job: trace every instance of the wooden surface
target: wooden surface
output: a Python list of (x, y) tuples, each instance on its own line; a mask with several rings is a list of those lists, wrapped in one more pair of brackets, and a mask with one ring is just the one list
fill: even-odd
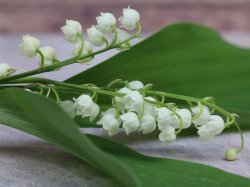
[(42, 0), (0, 0), (0, 33), (13, 32), (37, 32), (58, 31), (64, 23), (66, 19), (74, 19), (78, 20), (83, 24), (84, 28), (88, 27), (95, 23), (95, 17), (99, 15), (100, 11), (104, 12), (109, 11), (113, 13), (118, 17), (122, 14), (122, 8), (130, 5), (141, 13), (143, 27), (144, 31), (149, 32), (157, 30), (167, 24), (179, 21), (190, 21), (205, 24), (219, 30), (235, 30), (250, 31), (250, 0), (90, 0)]

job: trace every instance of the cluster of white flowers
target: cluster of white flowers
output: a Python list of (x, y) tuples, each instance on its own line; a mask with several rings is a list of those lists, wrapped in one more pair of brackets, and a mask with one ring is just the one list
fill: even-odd
[[(105, 44), (109, 45), (108, 38), (109, 34), (112, 40), (110, 44), (122, 44), (118, 48), (126, 49), (130, 47), (129, 41), (125, 42), (131, 36), (128, 32), (120, 29), (116, 27), (116, 19), (114, 15), (110, 13), (105, 13), (101, 12), (100, 16), (96, 17), (97, 25), (89, 27), (86, 32), (87, 34), (87, 38), (85, 41), (83, 38), (82, 31), (82, 27), (80, 23), (76, 21), (72, 20), (67, 20), (65, 24), (61, 29), (65, 37), (65, 40), (69, 42), (74, 44), (74, 48), (72, 52), (73, 56), (78, 56), (80, 57), (89, 55), (89, 58), (78, 60), (82, 63), (90, 61), (93, 57), (91, 55), (93, 51), (93, 45), (99, 47)], [(130, 31), (134, 29), (138, 26), (140, 18), (139, 13), (135, 10), (129, 7), (123, 9), (123, 16), (118, 19), (122, 27)]]
[(25, 56), (30, 57), (38, 56), (39, 60), (40, 67), (44, 66), (48, 66), (53, 64), (57, 62), (56, 53), (55, 49), (49, 46), (40, 47), (40, 41), (36, 38), (32, 36), (28, 35), (24, 35), (26, 36), (23, 36), (23, 42), (20, 44), (21, 54), (27, 55)]
[[(122, 95), (114, 97), (113, 107), (108, 109), (100, 114), (100, 118), (97, 122), (98, 125), (102, 125), (103, 129), (111, 136), (117, 134), (120, 127), (124, 129), (127, 135), (136, 131), (142, 131), (143, 134), (151, 133), (157, 129), (160, 131), (159, 138), (161, 142), (167, 143), (175, 141), (178, 130), (189, 128), (193, 123), (197, 129), (200, 139), (206, 141), (221, 133), (224, 128), (224, 121), (219, 115), (211, 115), (208, 107), (199, 103), (197, 106), (191, 108), (190, 110), (185, 108), (181, 109), (174, 106), (170, 107), (166, 106), (155, 98), (145, 95), (143, 91), (145, 87), (143, 83), (139, 81), (131, 81), (126, 84), (126, 87), (121, 88), (116, 92)], [(100, 110), (98, 105), (93, 102), (92, 98), (88, 95), (82, 95), (76, 99), (74, 99), (75, 103), (71, 101), (64, 101), (61, 105), (69, 115), (73, 118), (77, 115), (81, 115), (83, 117), (89, 117), (92, 122), (98, 115)]]
[[(83, 31), (82, 27), (80, 23), (74, 20), (66, 20), (66, 25), (62, 26), (61, 29), (64, 35), (65, 40), (75, 45), (73, 51), (72, 49), (72, 54), (77, 57), (79, 57), (78, 62), (83, 63), (87, 62), (93, 59), (93, 45), (99, 47), (105, 44), (109, 47), (113, 47), (121, 50), (130, 48), (130, 42), (129, 38), (132, 36), (126, 31), (116, 27), (116, 19), (114, 15), (110, 13), (102, 13), (96, 19), (98, 24), (87, 29), (87, 39), (83, 39)], [(29, 35), (23, 36), (23, 41), (20, 45), (21, 53), (29, 57), (38, 56), (39, 60), (40, 67), (52, 65), (58, 61), (56, 57), (56, 53), (55, 49), (49, 46), (40, 47), (40, 41), (36, 38)], [(129, 7), (123, 9), (123, 15), (117, 20), (121, 23), (120, 27), (124, 28), (129, 31), (133, 30), (139, 26), (140, 17), (139, 13), (135, 10)], [(109, 43), (109, 35), (111, 40)]]

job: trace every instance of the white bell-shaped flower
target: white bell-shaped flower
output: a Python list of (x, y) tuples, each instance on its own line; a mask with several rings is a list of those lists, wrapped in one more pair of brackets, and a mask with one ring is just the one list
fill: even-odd
[(76, 99), (74, 99), (75, 101), (74, 105), (73, 105), (76, 110), (76, 115), (81, 115), (84, 119), (84, 117), (89, 116), (91, 121), (99, 114), (100, 109), (98, 105), (93, 102), (92, 98), (88, 95), (83, 94)]
[(99, 105), (98, 105), (95, 103), (93, 103), (92, 108), (92, 110), (89, 115), (90, 119), (90, 121), (93, 121), (98, 115), (100, 111), (100, 109)]
[(101, 115), (110, 114), (112, 115), (115, 116), (117, 111), (116, 110), (115, 108), (110, 108), (105, 111), (101, 113), (103, 114)]
[(220, 134), (223, 131), (224, 127), (224, 121), (220, 116), (216, 115), (211, 115), (207, 123), (204, 125), (200, 127), (196, 127), (198, 128), (198, 132), (196, 132), (200, 135), (200, 139), (204, 141), (210, 140), (211, 139), (216, 135)]
[(93, 51), (93, 47), (91, 43), (87, 41), (83, 41), (83, 42), (81, 41), (77, 41), (79, 42), (75, 43), (74, 48), (72, 51), (72, 54), (75, 56), (82, 56), (84, 55), (80, 54), (82, 48), (82, 52), (83, 54), (85, 50), (87, 53), (91, 53)]
[[(127, 101), (127, 97), (123, 96), (119, 97), (121, 96), (117, 96), (116, 95), (115, 100), (118, 104), (121, 109), (123, 110), (125, 105)], [(118, 89), (118, 93), (127, 94), (132, 91), (126, 87), (121, 88), (119, 91)]]
[[(84, 41), (83, 45), (83, 49), (82, 46), (82, 41), (80, 41), (76, 43), (72, 52), (73, 55), (76, 56), (80, 56), (82, 57), (90, 55), (93, 51), (93, 47), (91, 43), (88, 41)], [(87, 57), (89, 58), (85, 58), (81, 60), (78, 60), (78, 62), (83, 63), (87, 62), (93, 59), (93, 57)], [(80, 53), (81, 51), (81, 55)]]
[(103, 45), (104, 44), (106, 39), (104, 34), (101, 31), (97, 30), (95, 26), (90, 27), (92, 28), (87, 29), (87, 33), (89, 42), (94, 45), (99, 47)]
[(69, 100), (64, 100), (66, 101), (61, 101), (60, 104), (61, 108), (68, 114), (70, 118), (75, 118), (76, 114), (75, 108), (73, 107), (74, 103), (73, 102)]
[(73, 43), (75, 43), (79, 41), (81, 39), (78, 37), (82, 35), (82, 27), (80, 23), (76, 21), (72, 20), (66, 20), (66, 25), (64, 25), (61, 29), (64, 35), (66, 41)]
[(166, 126), (168, 127), (164, 128), (163, 132), (162, 130), (161, 133), (159, 135), (159, 140), (164, 143), (169, 143), (175, 141), (176, 137), (175, 130), (175, 128), (171, 126)]
[(194, 115), (194, 117), (198, 115), (198, 117), (192, 121), (195, 125), (196, 126), (201, 126), (207, 123), (210, 116), (210, 113), (208, 107), (204, 105), (198, 105), (198, 106), (191, 108), (191, 110)]
[[(46, 47), (41, 47), (40, 50), (42, 53), (44, 57), (44, 62), (43, 66), (48, 66), (53, 64), (54, 62), (55, 64), (56, 57), (56, 53), (55, 49), (49, 46), (44, 46)], [(39, 64), (42, 65), (41, 62), (42, 64), (42, 60), (40, 55), (38, 55), (39, 59)]]
[[(129, 41), (125, 42), (126, 40), (130, 38), (130, 34), (127, 32), (123, 30), (117, 28), (116, 30), (117, 34), (117, 36), (115, 44), (118, 44), (123, 43), (119, 46), (119, 50), (121, 50), (125, 49), (125, 50), (131, 47), (130, 43)], [(115, 38), (115, 34), (113, 34), (111, 36), (113, 40)]]
[(139, 127), (140, 123), (137, 116), (134, 112), (127, 112), (129, 113), (125, 113), (120, 116), (121, 119), (123, 123), (123, 128), (124, 128), (127, 135), (132, 132), (136, 131)]
[(96, 18), (98, 25), (96, 27), (97, 29), (106, 34), (107, 34), (113, 31), (113, 28), (116, 24), (116, 19), (113, 14), (109, 13), (102, 13), (101, 11), (101, 15), (97, 17)]
[(144, 105), (144, 100), (142, 95), (137, 91), (132, 91), (128, 93), (124, 96), (126, 98), (126, 102), (124, 108), (130, 111), (141, 111), (142, 109), (143, 103)]
[(82, 115), (83, 117), (88, 116), (90, 115), (93, 109), (93, 103), (94, 103), (90, 96), (86, 95), (82, 94), (84, 95), (79, 96), (77, 99), (73, 99), (75, 100), (74, 107), (76, 110), (76, 115)]
[(23, 41), (19, 46), (21, 50), (21, 53), (27, 56), (28, 57), (32, 57), (36, 55), (38, 50), (40, 46), (40, 41), (36, 38), (28, 35), (24, 35), (26, 36), (23, 36)]
[[(144, 104), (144, 114), (146, 115), (150, 115), (155, 116), (156, 114), (156, 109), (155, 105), (149, 102), (145, 101)], [(145, 100), (153, 101), (157, 101), (152, 97), (145, 97)]]
[(140, 126), (141, 128), (139, 129), (143, 131), (143, 134), (146, 134), (152, 132), (156, 129), (156, 122), (154, 117), (150, 115), (144, 115), (141, 120)]
[[(190, 127), (190, 126), (192, 122), (192, 117), (191, 112), (187, 109), (177, 109), (176, 112), (178, 114), (182, 121), (182, 129), (186, 129), (186, 128)], [(181, 122), (179, 118), (178, 117), (179, 124), (177, 126), (173, 126), (176, 128), (180, 128), (180, 126)]]
[(97, 124), (102, 125), (104, 130), (111, 136), (117, 134), (118, 130), (119, 130), (120, 122), (120, 121), (115, 118), (114, 115), (108, 113), (104, 113), (100, 120), (97, 123)]
[(128, 83), (128, 87), (133, 90), (139, 90), (143, 88), (144, 88), (144, 84), (140, 81), (137, 80), (133, 81), (132, 81)]
[(140, 19), (140, 15), (136, 10), (132, 9), (129, 6), (128, 8), (124, 8), (123, 11), (123, 16), (119, 18), (119, 21), (125, 29), (130, 30), (132, 30), (136, 28), (137, 24), (138, 23)]
[(173, 114), (174, 113), (167, 108), (165, 107), (159, 107), (161, 108), (157, 108), (157, 118), (159, 131), (160, 130), (162, 131), (169, 126), (176, 127), (178, 127), (180, 123), (179, 119), (178, 119), (177, 115)]
[(0, 77), (4, 77), (10, 74), (10, 72), (14, 69), (11, 69), (9, 65), (5, 63), (0, 63)]

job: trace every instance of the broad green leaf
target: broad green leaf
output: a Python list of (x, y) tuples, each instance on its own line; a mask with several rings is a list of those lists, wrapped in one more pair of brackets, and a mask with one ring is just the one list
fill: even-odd
[(126, 186), (141, 186), (137, 178), (134, 174), (133, 171), (121, 162), (110, 155), (105, 153), (98, 148), (84, 135), (80, 132), (76, 125), (63, 111), (55, 102), (40, 95), (30, 93), (21, 89), (9, 88), (11, 89), (5, 89), (0, 91), (0, 124), (4, 124), (9, 126), (31, 134), (46, 140), (49, 142), (54, 144), (75, 155), (95, 167), (119, 181)]
[(0, 122), (11, 127), (15, 128), (42, 138), (56, 145), (73, 154), (92, 165), (110, 175), (127, 186), (140, 186), (149, 187), (153, 186), (157, 187), (188, 186), (198, 187), (202, 186), (206, 187), (215, 186), (249, 186), (250, 180), (246, 178), (225, 172), (221, 170), (208, 166), (182, 161), (144, 156), (122, 145), (103, 138), (90, 135), (81, 134), (76, 125), (53, 101), (44, 97), (24, 91), (20, 89), (11, 89), (0, 90)]
[(154, 90), (159, 90), (203, 98), (207, 96), (212, 96), (216, 98), (216, 103), (232, 112), (240, 114), (240, 122), (243, 127), (250, 129), (250, 107), (249, 103), (250, 99), (250, 50), (236, 47), (225, 42), (217, 33), (210, 29), (202, 26), (186, 23), (181, 24), (174, 24), (165, 28), (151, 37), (131, 48), (131, 50), (123, 52), (86, 71), (67, 80), (66, 82), (81, 84), (84, 83), (93, 83), (100, 86), (106, 85), (110, 81), (119, 78), (126, 80), (140, 80), (146, 83), (154, 83)]
[(137, 175), (141, 181), (144, 187), (181, 187), (185, 186), (196, 187), (223, 187), (221, 186), (232, 187), (239, 186), (244, 187), (244, 186), (248, 187), (250, 183), (250, 179), (230, 174), (218, 169), (200, 164), (177, 160), (151, 157), (145, 156), (138, 153), (125, 146), (103, 138), (91, 135), (88, 137), (100, 148), (109, 153), (110, 153), (123, 162), (133, 170)]

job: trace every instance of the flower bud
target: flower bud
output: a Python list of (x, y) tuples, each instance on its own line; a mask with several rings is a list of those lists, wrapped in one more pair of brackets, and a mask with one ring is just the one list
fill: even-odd
[(102, 116), (102, 117), (97, 123), (97, 124), (102, 125), (104, 130), (111, 136), (117, 134), (117, 133), (119, 129), (120, 123), (112, 114), (106, 113)]
[(167, 126), (159, 135), (159, 140), (164, 143), (169, 143), (173, 141), (175, 141), (176, 137), (175, 131), (174, 127), (170, 126)]
[(98, 25), (96, 27), (97, 29), (106, 34), (110, 33), (111, 31), (112, 33), (113, 27), (114, 27), (116, 23), (116, 19), (113, 14), (109, 13), (102, 13), (101, 11), (101, 16), (96, 17), (96, 18)]
[(0, 77), (3, 77), (8, 76), (13, 69), (11, 69), (9, 65), (5, 63), (0, 63)]
[[(55, 49), (49, 46), (44, 47), (40, 48), (40, 50), (42, 53), (44, 57), (44, 63), (43, 65), (46, 66), (53, 65), (51, 64), (55, 63), (56, 57), (56, 53)], [(38, 58), (39, 56), (39, 63), (41, 66), (42, 61), (41, 56), (39, 54)]]
[(27, 56), (28, 57), (32, 57), (36, 55), (37, 54), (37, 50), (38, 50), (40, 46), (40, 41), (36, 38), (28, 35), (24, 35), (26, 36), (23, 36), (23, 41), (19, 46), (21, 50), (21, 53)]
[(94, 45), (99, 47), (103, 45), (104, 44), (106, 39), (103, 33), (98, 30), (93, 26), (91, 28), (87, 29), (87, 33), (89, 42)]
[(73, 108), (74, 103), (73, 102), (69, 100), (64, 100), (66, 101), (61, 101), (60, 104), (61, 108), (69, 115), (69, 117), (73, 119), (74, 117), (75, 119), (76, 114), (74, 106)]
[(125, 109), (129, 110), (130, 111), (141, 111), (142, 109), (142, 108), (144, 101), (143, 96), (137, 91), (132, 91), (128, 93), (124, 96), (126, 99)]
[(139, 90), (143, 88), (144, 88), (144, 86), (142, 82), (140, 81), (134, 80), (136, 81), (132, 81), (128, 83), (128, 87), (133, 90)]
[(139, 123), (140, 125), (137, 115), (133, 112), (127, 112), (129, 113), (125, 113), (120, 116), (121, 119), (123, 123), (123, 128), (124, 128), (127, 135), (132, 132), (136, 131), (139, 127)]
[(236, 159), (237, 155), (237, 154), (236, 150), (232, 148), (228, 148), (226, 151), (225, 156), (226, 159), (230, 161), (234, 161)]
[(128, 8), (124, 8), (123, 11), (123, 16), (119, 18), (119, 21), (125, 29), (130, 30), (132, 30), (136, 28), (137, 24), (138, 23), (140, 19), (140, 15), (139, 14), (136, 10), (132, 9), (129, 6)]
[(76, 21), (72, 20), (66, 20), (66, 25), (64, 25), (61, 29), (64, 35), (66, 41), (73, 43), (75, 43), (79, 41), (79, 36), (83, 35), (82, 34), (82, 27), (80, 23)]
[(141, 120), (141, 124), (139, 125), (141, 125), (141, 129), (143, 132), (143, 134), (146, 134), (154, 131), (156, 127), (156, 123), (154, 117), (150, 115), (144, 115)]
[(200, 139), (203, 141), (206, 141), (211, 139), (216, 135), (220, 134), (223, 131), (224, 127), (224, 121), (220, 116), (216, 115), (211, 115), (207, 123), (204, 125), (200, 127), (196, 127), (198, 128), (198, 132), (196, 132), (200, 135)]
[(193, 112), (194, 116), (194, 117), (198, 115), (198, 117), (192, 121), (195, 125), (196, 126), (201, 126), (207, 123), (210, 116), (210, 113), (208, 107), (204, 105), (200, 105), (195, 107), (194, 107), (190, 110)]

